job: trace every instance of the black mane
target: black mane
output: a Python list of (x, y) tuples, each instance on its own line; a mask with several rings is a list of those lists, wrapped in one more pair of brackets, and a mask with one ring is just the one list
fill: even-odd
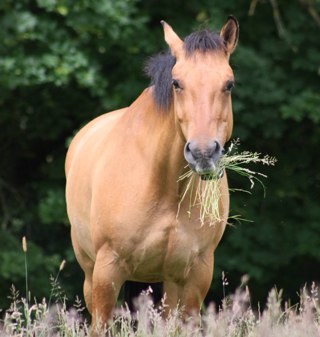
[(170, 53), (172, 52), (168, 51), (167, 52), (156, 55), (150, 58), (147, 62), (145, 66), (145, 71), (147, 75), (151, 78), (151, 83), (154, 87), (153, 93), (155, 102), (159, 109), (165, 111), (169, 110), (171, 104), (172, 98), (172, 69), (176, 61), (175, 57)]
[[(151, 83), (154, 87), (154, 100), (159, 109), (165, 111), (169, 110), (172, 100), (173, 95), (172, 88), (172, 69), (176, 61), (175, 57), (171, 55), (170, 51), (161, 53), (150, 58), (145, 65), (145, 72), (151, 79)], [(187, 57), (191, 56), (194, 52), (198, 51), (204, 53), (208, 51), (225, 50), (223, 39), (216, 33), (211, 32), (208, 30), (204, 30), (192, 33), (184, 39), (184, 49)]]

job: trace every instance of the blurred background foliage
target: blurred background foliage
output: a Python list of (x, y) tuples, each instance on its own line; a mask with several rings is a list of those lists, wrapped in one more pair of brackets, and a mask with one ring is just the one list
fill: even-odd
[[(271, 154), (279, 159), (275, 168), (262, 168), (267, 175), (265, 199), (261, 188), (256, 187), (252, 196), (236, 193), (232, 195), (231, 214), (240, 214), (253, 222), (236, 223), (228, 227), (216, 254), (215, 280), (208, 298), (218, 301), (222, 294), (221, 272), (224, 270), (229, 282), (228, 290), (232, 291), (244, 273), (250, 276), (249, 286), (254, 299), (263, 302), (269, 289), (274, 285), (285, 290), (285, 296), (294, 298), (297, 290), (307, 282), (320, 281), (320, 167), (319, 160), (320, 128), (320, 38), (320, 0), (241, 0), (235, 1), (213, 0), (145, 0), (1, 0), (0, 5), (0, 257), (0, 309), (8, 305), (7, 295), (13, 282), (22, 292), (25, 280), (21, 236), (26, 235), (28, 239), (29, 286), (35, 296), (48, 296), (50, 292), (49, 274), (56, 274), (63, 259), (68, 261), (60, 279), (68, 297), (73, 300), (76, 294), (82, 295), (82, 274), (74, 258), (69, 237), (69, 226), (65, 211), (64, 190), (64, 159), (68, 144), (73, 134), (85, 123), (103, 112), (130, 104), (148, 84), (148, 79), (143, 75), (142, 68), (147, 57), (166, 48), (159, 20), (167, 20), (182, 37), (203, 26), (218, 31), (230, 13), (234, 14), (240, 22), (240, 42), (231, 60), (236, 76), (236, 87), (233, 93), (234, 117), (234, 136), (241, 139), (241, 148)], [(246, 182), (230, 174), (229, 178), (231, 187), (248, 187)]]

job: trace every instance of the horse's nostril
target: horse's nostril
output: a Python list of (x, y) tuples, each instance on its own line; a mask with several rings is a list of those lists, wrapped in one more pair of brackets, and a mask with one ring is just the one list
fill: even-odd
[(220, 152), (221, 147), (218, 141), (214, 141), (214, 145), (215, 144), (213, 148), (213, 152), (216, 153)]
[(194, 163), (197, 159), (197, 151), (195, 151), (194, 146), (190, 143), (192, 142), (187, 142), (185, 145), (184, 152), (184, 156), (188, 163)]

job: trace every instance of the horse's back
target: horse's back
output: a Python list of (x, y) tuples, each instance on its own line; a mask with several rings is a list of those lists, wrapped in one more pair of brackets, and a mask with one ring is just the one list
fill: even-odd
[(99, 154), (101, 151), (101, 143), (108, 139), (108, 136), (115, 127), (127, 109), (126, 108), (104, 114), (96, 118), (84, 126), (75, 136), (71, 142), (68, 151), (65, 164), (65, 169), (67, 182), (66, 187), (66, 193), (67, 209), (68, 215), (72, 229), (72, 238), (86, 253), (90, 257), (94, 260), (94, 250), (90, 239), (91, 235), (90, 230), (90, 217), (91, 199), (92, 195), (91, 190), (91, 182), (95, 171), (95, 167), (99, 159)]

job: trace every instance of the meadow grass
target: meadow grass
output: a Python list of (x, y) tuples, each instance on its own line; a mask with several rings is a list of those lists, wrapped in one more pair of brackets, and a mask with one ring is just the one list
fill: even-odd
[[(235, 337), (320, 337), (320, 316), (319, 291), (314, 283), (308, 291), (305, 287), (301, 292), (300, 301), (297, 305), (289, 307), (287, 303), (282, 301), (281, 296), (282, 292), (275, 289), (270, 290), (265, 310), (258, 312), (252, 311), (248, 287), (240, 287), (235, 294), (224, 299), (222, 307), (217, 309), (213, 304), (203, 310), (202, 314), (185, 320), (181, 320), (181, 313), (179, 309), (173, 310), (165, 320), (162, 315), (165, 306), (155, 307), (149, 295), (148, 291), (142, 294), (137, 300), (137, 311), (133, 316), (125, 305), (115, 310), (114, 318), (110, 321), (108, 327), (99, 327), (97, 336), (121, 337)], [(49, 307), (45, 299), (38, 302), (34, 300), (33, 304), (20, 297), (13, 287), (12, 292), (12, 302), (10, 307), (6, 312), (4, 318), (1, 322), (0, 331), (0, 337), (81, 337), (90, 336), (90, 327), (88, 322), (82, 317), (83, 306), (77, 300), (73, 307), (67, 310), (65, 298)]]
[[(300, 293), (300, 302), (292, 306), (282, 300), (282, 292), (272, 288), (269, 294), (265, 308), (257, 311), (252, 309), (249, 290), (244, 281), (234, 294), (230, 296), (225, 296), (225, 288), (227, 281), (223, 273), (222, 282), (224, 298), (221, 306), (217, 307), (213, 304), (202, 310), (201, 314), (182, 320), (181, 307), (171, 311), (167, 318), (163, 318), (165, 307), (165, 301), (155, 308), (150, 296), (150, 291), (143, 292), (136, 302), (136, 311), (133, 315), (125, 305), (115, 309), (113, 317), (108, 326), (98, 326), (98, 336), (117, 337), (306, 337), (320, 337), (320, 313), (319, 290), (314, 282), (309, 289), (305, 286)], [(59, 284), (59, 276), (66, 264), (63, 260), (56, 276), (50, 278), (52, 289), (48, 299), (31, 299), (28, 281), (27, 240), (23, 237), (22, 244), (24, 255), (25, 279), (25, 296), (20, 296), (18, 291), (12, 285), (10, 298), (11, 302), (10, 307), (3, 311), (0, 323), (0, 337), (86, 337), (92, 335), (90, 325), (83, 314), (84, 308), (80, 300), (76, 299), (71, 307), (67, 305), (67, 300)], [(270, 157), (261, 158), (259, 154), (254, 154), (245, 152), (236, 157), (230, 153), (225, 158), (230, 164), (225, 163), (220, 167), (232, 169), (234, 164), (235, 169), (247, 176), (252, 183), (262, 175), (242, 167), (244, 163), (255, 162), (270, 163)]]
[[(150, 296), (151, 290), (145, 291), (136, 300), (136, 311), (133, 315), (126, 306), (116, 308), (112, 319), (107, 326), (98, 325), (95, 336), (120, 337), (306, 337), (320, 337), (320, 304), (319, 299), (320, 291), (314, 282), (308, 290), (306, 286), (300, 293), (300, 303), (290, 306), (281, 299), (282, 292), (275, 289), (270, 290), (265, 310), (253, 311), (251, 304), (249, 290), (246, 285), (248, 278), (243, 278), (240, 286), (233, 296), (225, 296), (225, 288), (228, 283), (223, 272), (222, 279), (222, 285), (224, 293), (224, 298), (221, 306), (217, 308), (213, 303), (208, 308), (203, 308), (202, 313), (186, 319), (182, 319), (181, 308), (177, 308), (169, 313), (168, 318), (163, 318), (166, 307), (165, 297), (159, 306), (155, 307)], [(90, 325), (83, 314), (84, 308), (80, 300), (76, 298), (75, 303), (68, 308), (66, 298), (59, 284), (58, 278), (64, 267), (65, 261), (61, 263), (56, 277), (50, 277), (52, 290), (47, 301), (44, 297), (41, 301), (35, 299), (31, 300), (28, 282), (27, 246), (25, 237), (23, 243), (23, 251), (25, 255), (26, 297), (20, 296), (18, 291), (12, 285), (10, 298), (11, 304), (9, 308), (4, 311), (3, 317), (0, 321), (0, 337), (86, 337), (92, 336)]]

